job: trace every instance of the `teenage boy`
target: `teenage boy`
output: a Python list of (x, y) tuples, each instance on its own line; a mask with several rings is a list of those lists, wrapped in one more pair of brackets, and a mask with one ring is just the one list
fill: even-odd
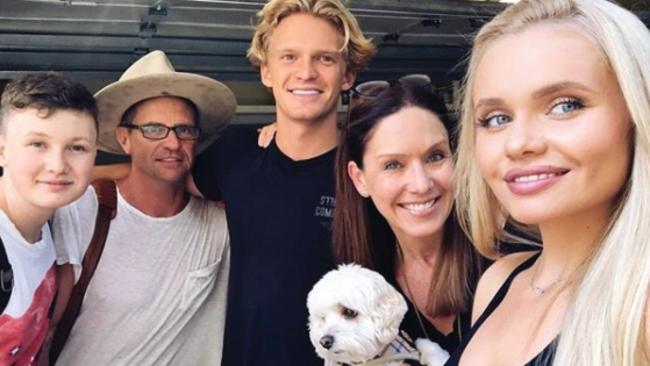
[(82, 195), (88, 185), (96, 153), (97, 127), (97, 109), (93, 95), (81, 85), (54, 73), (26, 75), (7, 84), (0, 103), (0, 164), (4, 170), (0, 181), (0, 260), (2, 264), (0, 271), (0, 295), (9, 302), (0, 304), (0, 365), (29, 365), (34, 363), (48, 332), (52, 304), (57, 287), (54, 249), (50, 229), (47, 221), (56, 209), (73, 201)]
[(355, 18), (338, 0), (272, 0), (261, 10), (248, 56), (253, 65), (260, 69), (262, 83), (272, 91), (276, 104), (277, 135), (267, 149), (257, 147), (257, 132), (243, 128), (230, 128), (204, 153), (198, 157), (192, 173), (196, 187), (207, 198), (225, 200), (232, 246), (231, 268), (223, 361), (223, 366), (278, 365), (322, 365), (309, 341), (307, 329), (306, 295), (312, 286), (333, 264), (330, 246), (332, 217), (334, 206), (334, 159), (337, 142), (337, 108), (340, 92), (352, 86), (357, 72), (364, 67), (374, 52), (373, 44), (364, 37)]

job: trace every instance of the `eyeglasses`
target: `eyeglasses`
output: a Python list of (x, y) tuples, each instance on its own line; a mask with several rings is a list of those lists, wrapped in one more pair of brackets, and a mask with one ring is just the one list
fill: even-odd
[(126, 124), (119, 125), (118, 127), (124, 127), (130, 129), (139, 129), (144, 138), (155, 140), (161, 140), (166, 138), (169, 134), (170, 130), (173, 130), (176, 136), (180, 140), (197, 140), (200, 135), (200, 128), (196, 126), (183, 124), (184, 125), (178, 125), (171, 127), (158, 123), (149, 123), (144, 125)]

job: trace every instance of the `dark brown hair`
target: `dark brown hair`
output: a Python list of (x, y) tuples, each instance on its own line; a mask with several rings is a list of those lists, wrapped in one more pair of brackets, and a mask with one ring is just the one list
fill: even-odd
[(29, 74), (17, 78), (7, 84), (2, 94), (0, 106), (0, 122), (5, 129), (3, 121), (7, 112), (12, 109), (18, 109), (33, 108), (45, 111), (47, 116), (59, 109), (68, 109), (86, 112), (91, 115), (97, 128), (97, 107), (93, 95), (80, 83), (71, 80), (58, 73), (50, 72)]
[[(140, 106), (145, 102), (160, 97), (152, 97), (137, 102), (130, 106), (123, 114), (120, 122), (118, 126), (125, 126), (132, 125)], [(173, 96), (167, 96), (169, 97), (176, 98), (181, 100), (187, 105), (191, 112), (193, 117), (193, 122), (196, 126), (200, 127), (199, 122), (200, 117), (198, 108), (195, 103), (188, 99), (183, 97)]]
[[(333, 231), (334, 255), (338, 263), (347, 263), (354, 262), (384, 274), (394, 273), (397, 258), (396, 238), (384, 217), (380, 214), (371, 200), (363, 198), (356, 190), (347, 172), (348, 162), (353, 161), (363, 169), (363, 154), (377, 124), (385, 118), (408, 106), (416, 106), (434, 113), (443, 123), (449, 135), (452, 152), (455, 148), (454, 124), (443, 101), (434, 95), (430, 86), (412, 86), (395, 83), (376, 97), (363, 101), (352, 108), (347, 125), (343, 127), (342, 137), (336, 160), (336, 206)], [(458, 224), (453, 212), (446, 221), (442, 245), (439, 251), (428, 297), (427, 313), (434, 315), (450, 315), (470, 310), (475, 283), (482, 270), (480, 257)]]

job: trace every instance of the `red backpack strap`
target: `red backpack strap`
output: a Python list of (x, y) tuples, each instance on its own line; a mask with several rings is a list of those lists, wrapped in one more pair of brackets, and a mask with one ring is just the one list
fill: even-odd
[(50, 363), (54, 364), (59, 356), (72, 328), (81, 308), (87, 287), (94, 273), (104, 248), (111, 220), (115, 217), (117, 206), (117, 195), (115, 182), (107, 179), (101, 179), (92, 183), (98, 198), (99, 204), (94, 232), (90, 243), (85, 253), (82, 263), (82, 271), (79, 280), (72, 289), (71, 294), (64, 312), (56, 328), (50, 350)]

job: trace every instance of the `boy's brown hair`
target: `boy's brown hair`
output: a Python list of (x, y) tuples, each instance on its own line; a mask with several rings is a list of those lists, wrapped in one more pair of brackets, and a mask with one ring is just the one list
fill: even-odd
[(7, 84), (2, 94), (0, 104), (0, 133), (4, 132), (6, 127), (4, 121), (6, 114), (12, 110), (22, 110), (28, 108), (34, 108), (43, 111), (46, 117), (59, 109), (68, 109), (86, 112), (92, 116), (97, 129), (97, 107), (94, 97), (81, 83), (75, 82), (60, 74), (52, 72), (27, 74), (17, 78)]

